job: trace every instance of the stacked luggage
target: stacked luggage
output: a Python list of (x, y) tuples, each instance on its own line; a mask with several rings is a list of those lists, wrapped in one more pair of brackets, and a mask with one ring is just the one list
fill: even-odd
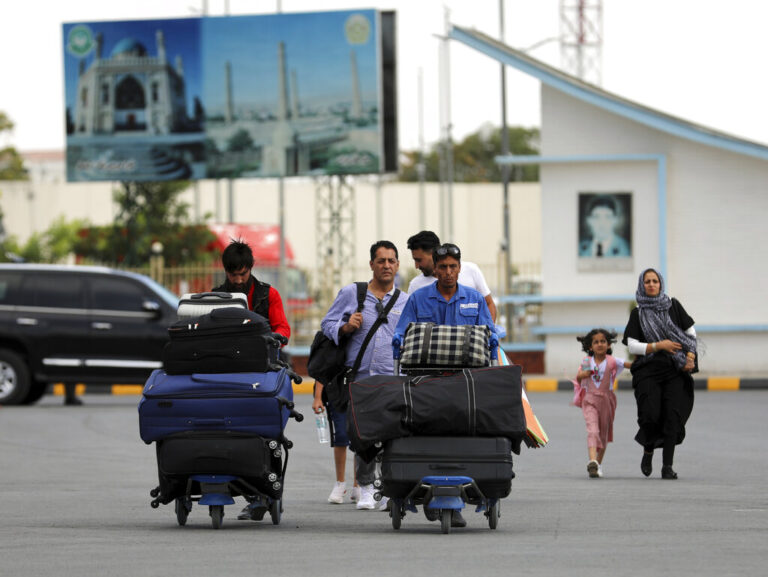
[(170, 339), (164, 351), (164, 369), (153, 371), (145, 385), (139, 407), (140, 436), (147, 444), (156, 443), (159, 485), (151, 491), (153, 508), (174, 502), (178, 524), (184, 525), (194, 502), (208, 506), (213, 528), (221, 528), (225, 505), (234, 504), (234, 497), (243, 496), (249, 504), (252, 519), (260, 519), (268, 512), (274, 524), (279, 524), (283, 510), (282, 497), (289, 450), (293, 444), (283, 435), (288, 419), (303, 420), (302, 415), (294, 410), (292, 382), (302, 382), (279, 358), (279, 348), (285, 341), (284, 336), (271, 332), (267, 319), (248, 310), (244, 295), (231, 297), (228, 293), (202, 293), (182, 297), (178, 311), (180, 320), (169, 328)]
[[(492, 530), (496, 528), (500, 514), (500, 500), (510, 494), (513, 477), (512, 452), (519, 454), (520, 444), (527, 432), (522, 402), (522, 376), (520, 366), (489, 366), (496, 357), (496, 340), (486, 327), (422, 326), (429, 323), (410, 323), (401, 346), (395, 346), (396, 375), (368, 377), (350, 384), (348, 430), (352, 448), (366, 459), (377, 458), (381, 464), (381, 476), (376, 482), (378, 489), (377, 498), (389, 497), (392, 528), (399, 529), (407, 511), (416, 512), (416, 506), (422, 505), (428, 519), (440, 520), (443, 533), (449, 533), (453, 515), (467, 504), (476, 506), (476, 511), (484, 513)], [(405, 375), (398, 375), (400, 362)]]

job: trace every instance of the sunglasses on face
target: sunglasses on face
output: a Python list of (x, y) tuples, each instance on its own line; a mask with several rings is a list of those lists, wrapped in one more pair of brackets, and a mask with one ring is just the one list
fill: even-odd
[(435, 250), (435, 253), (440, 256), (444, 256), (449, 255), (453, 256), (460, 257), (460, 251), (458, 247), (454, 246), (443, 245)]

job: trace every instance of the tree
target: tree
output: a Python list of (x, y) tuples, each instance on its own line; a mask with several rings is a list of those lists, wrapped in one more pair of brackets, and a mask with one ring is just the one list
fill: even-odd
[(227, 150), (231, 152), (239, 152), (253, 149), (254, 145), (254, 142), (248, 131), (244, 129), (240, 129), (227, 141)]
[[(501, 182), (502, 177), (501, 168), (493, 159), (501, 153), (501, 128), (486, 125), (454, 145), (453, 152), (454, 182)], [(508, 127), (508, 141), (510, 154), (521, 155), (538, 155), (539, 130), (536, 128)], [(419, 180), (418, 171), (419, 151), (405, 151), (402, 156), (399, 180), (413, 182)], [(440, 176), (440, 143), (436, 143), (424, 156), (425, 180), (432, 182), (438, 181)], [(511, 180), (530, 181), (538, 181), (538, 165), (525, 165), (516, 168), (516, 172), (512, 175)]]
[[(0, 148), (0, 180), (28, 180), (28, 174), (23, 165), (23, 160), (15, 148), (11, 146)], [(13, 129), (14, 125), (10, 119), (4, 112), (0, 111), (0, 134)]]
[(119, 207), (119, 211), (112, 226), (104, 227), (90, 227), (82, 230), (75, 247), (77, 254), (92, 260), (109, 264), (120, 264), (126, 266), (137, 266), (147, 263), (152, 253), (152, 245), (156, 242), (162, 243), (165, 262), (171, 266), (193, 262), (212, 260), (215, 235), (203, 224), (191, 222), (188, 204), (180, 201), (178, 195), (190, 185), (185, 181), (167, 182), (125, 182), (113, 192), (114, 198)]

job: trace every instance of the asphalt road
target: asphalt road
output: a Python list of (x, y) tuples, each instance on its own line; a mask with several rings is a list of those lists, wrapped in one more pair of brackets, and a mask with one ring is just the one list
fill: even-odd
[(289, 460), (282, 524), (235, 520), (242, 503), (227, 507), (222, 530), (213, 530), (206, 508), (195, 506), (185, 527), (177, 526), (172, 506), (151, 509), (149, 491), (156, 483), (155, 449), (138, 439), (137, 397), (85, 396), (85, 407), (61, 407), (61, 397), (47, 397), (35, 407), (0, 407), (0, 575), (65, 577), (85, 575), (114, 576), (309, 575), (313, 577), (349, 575), (399, 576), (420, 575), (685, 575), (708, 576), (764, 574), (768, 555), (768, 510), (765, 418), (767, 391), (699, 392), (685, 442), (678, 450), (675, 467), (681, 477), (676, 481), (660, 480), (660, 453), (656, 458), (654, 475), (646, 480), (638, 470), (642, 449), (634, 441), (634, 400), (630, 392), (620, 390), (615, 442), (609, 447), (604, 464), (604, 479), (587, 479), (585, 431), (580, 411), (568, 405), (571, 393), (531, 394), (532, 405), (552, 440), (545, 449), (525, 449), (515, 460), (516, 477), (511, 496), (502, 501), (502, 514), (497, 531), (490, 531), (484, 516), (467, 510), (468, 527), (444, 535), (421, 515), (407, 514), (400, 531), (393, 531), (387, 514), (325, 503), (333, 481), (331, 450), (317, 443), (307, 394), (297, 397), (298, 408), (309, 417), (302, 423), (291, 422), (286, 433), (296, 443)]

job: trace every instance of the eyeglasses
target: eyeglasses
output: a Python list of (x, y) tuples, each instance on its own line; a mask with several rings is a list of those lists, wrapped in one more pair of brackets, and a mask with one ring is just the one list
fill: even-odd
[(448, 255), (455, 256), (460, 258), (461, 254), (460, 250), (457, 246), (453, 245), (443, 245), (435, 250), (435, 253), (440, 256), (444, 256)]

